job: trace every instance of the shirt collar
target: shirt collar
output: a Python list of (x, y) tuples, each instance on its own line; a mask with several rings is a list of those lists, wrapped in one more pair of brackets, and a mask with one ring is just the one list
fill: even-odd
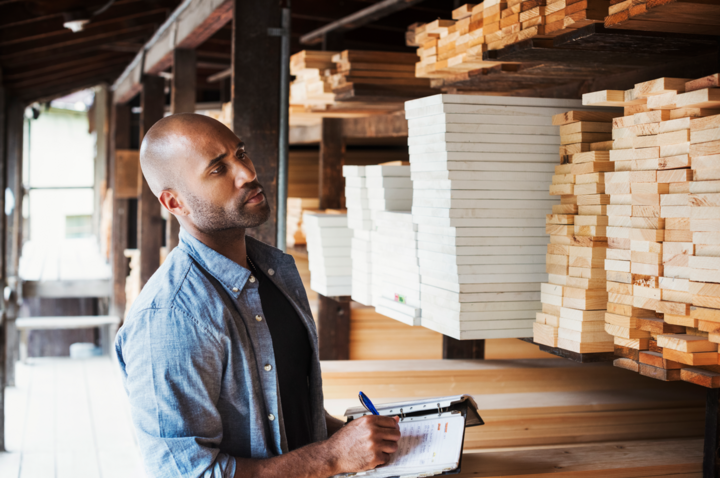
[(181, 227), (179, 237), (179, 248), (188, 254), (220, 282), (224, 285), (231, 296), (237, 299), (246, 285), (257, 287), (258, 281), (249, 284), (248, 281), (251, 275), (251, 271), (241, 266), (203, 243), (182, 228)]

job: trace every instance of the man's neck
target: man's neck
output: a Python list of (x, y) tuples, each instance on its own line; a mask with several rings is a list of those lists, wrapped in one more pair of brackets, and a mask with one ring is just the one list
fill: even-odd
[(194, 228), (188, 231), (188, 233), (207, 246), (245, 268), (248, 268), (246, 243), (245, 238), (245, 229), (232, 229), (210, 234), (204, 233)]

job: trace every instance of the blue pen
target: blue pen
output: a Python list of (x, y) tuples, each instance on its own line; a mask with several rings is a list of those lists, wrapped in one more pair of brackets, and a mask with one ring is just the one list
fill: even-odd
[(361, 391), (359, 393), (359, 399), (362, 405), (370, 412), (374, 415), (379, 415), (379, 413), (368, 397)]

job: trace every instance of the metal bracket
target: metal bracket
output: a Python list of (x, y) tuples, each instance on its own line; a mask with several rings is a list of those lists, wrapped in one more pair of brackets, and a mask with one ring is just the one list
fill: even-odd
[(270, 27), (267, 32), (268, 36), (282, 37), (290, 35), (290, 33), (288, 29), (284, 28), (280, 28)]

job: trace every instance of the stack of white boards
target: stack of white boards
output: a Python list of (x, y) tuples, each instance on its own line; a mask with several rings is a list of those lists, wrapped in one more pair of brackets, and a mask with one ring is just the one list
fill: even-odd
[(380, 278), (379, 287), (374, 295), (376, 308), (376, 312), (409, 325), (420, 325), (420, 273), (417, 252), (417, 225), (413, 223), (411, 212), (375, 211), (373, 215), (374, 230), (372, 236), (373, 270), (378, 272)]
[[(365, 171), (366, 176), (365, 180), (368, 192), (368, 205), (374, 229), (377, 221), (385, 211), (404, 211), (409, 213), (412, 203), (412, 185), (409, 165), (403, 165), (400, 161), (378, 165), (366, 166)], [(376, 252), (381, 245), (373, 242), (383, 242), (386, 237), (390, 240), (388, 234), (382, 235), (372, 234), (372, 295), (373, 305), (377, 307), (381, 296), (388, 297), (388, 293), (383, 287), (386, 279), (386, 275), (391, 269), (385, 262), (385, 255)]]
[(288, 247), (292, 247), (300, 245), (305, 245), (306, 241), (304, 233), (302, 229), (302, 215), (304, 210), (316, 210), (319, 206), (319, 199), (315, 198), (309, 198), (289, 197), (287, 200), (287, 227), (286, 242)]
[(306, 235), (310, 275), (311, 273), (310, 288), (316, 292), (325, 296), (351, 296), (351, 263), (350, 250), (352, 234), (352, 230), (347, 227), (347, 214), (329, 210), (321, 212), (304, 211), (303, 216), (303, 228)]
[(559, 200), (546, 194), (554, 172), (560, 140), (557, 128), (552, 126), (552, 116), (581, 106), (581, 101), (575, 100), (463, 95), (437, 95), (406, 102), (405, 106), (409, 129), (409, 148), (413, 187), (413, 220), (418, 226), (418, 251), (421, 281), (421, 325), (457, 339), (532, 337), (535, 313), (540, 307), (540, 283), (548, 281), (545, 266), (546, 247), (549, 241), (545, 231), (545, 216)]
[(368, 202), (368, 190), (366, 185), (365, 166), (343, 166), (343, 174), (346, 184), (345, 190), (348, 224), (353, 233), (351, 241), (352, 276), (352, 300), (368, 306), (373, 304), (372, 293), (372, 269), (371, 236), (372, 224)]

